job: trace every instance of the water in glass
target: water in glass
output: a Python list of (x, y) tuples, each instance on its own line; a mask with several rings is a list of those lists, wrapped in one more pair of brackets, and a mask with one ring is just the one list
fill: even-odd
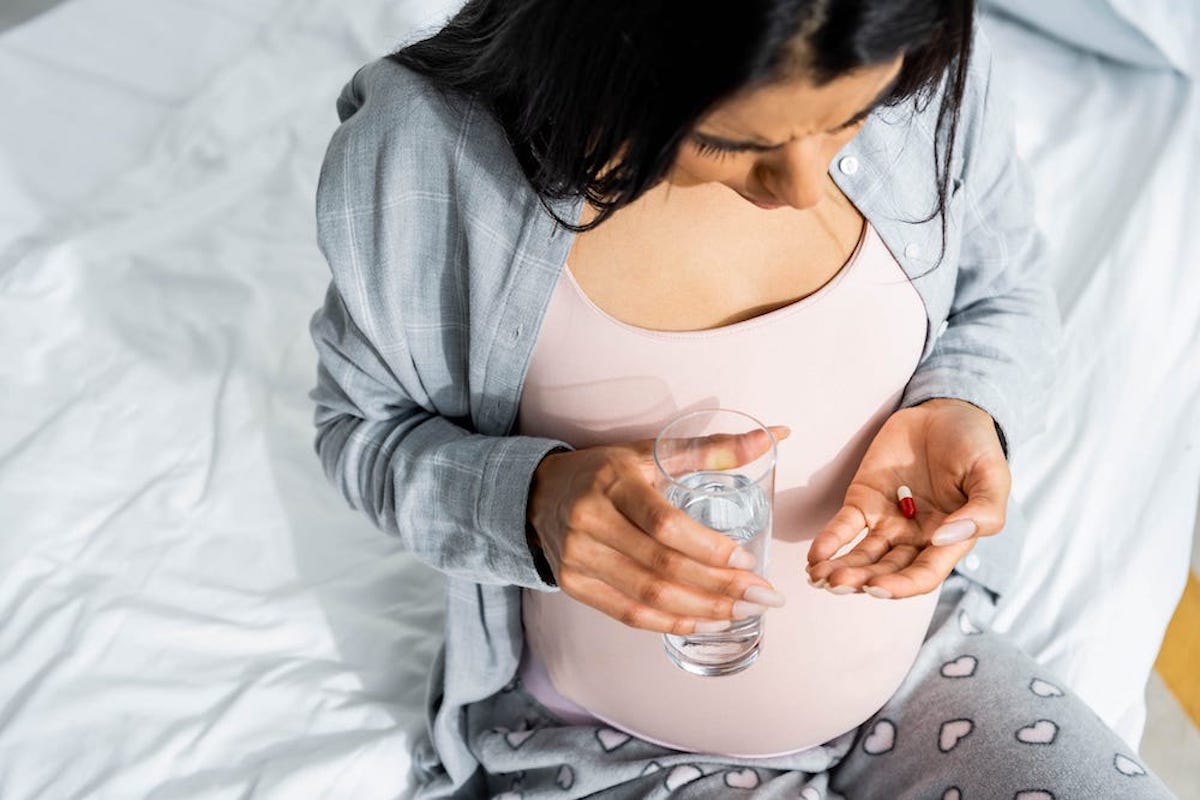
[[(670, 503), (701, 523), (723, 533), (755, 556), (760, 569), (766, 562), (768, 545), (771, 537), (771, 502), (763, 487), (738, 474), (699, 471), (680, 477), (667, 488), (666, 496)], [(711, 634), (696, 634), (685, 636), (665, 635), (664, 645), (670, 658), (680, 667), (694, 674), (710, 676), (733, 674), (746, 668), (757, 658), (763, 631), (763, 620), (761, 616), (735, 621), (729, 630)]]

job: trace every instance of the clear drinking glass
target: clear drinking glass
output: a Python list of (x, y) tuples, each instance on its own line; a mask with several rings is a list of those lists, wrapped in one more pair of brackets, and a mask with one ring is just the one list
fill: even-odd
[[(756, 557), (755, 574), (765, 576), (773, 516), (773, 498), (777, 443), (769, 428), (743, 412), (724, 409), (706, 409), (678, 415), (664, 426), (654, 442), (654, 457), (662, 489), (669, 502), (703, 524), (726, 535)], [(765, 628), (762, 616), (733, 621), (732, 628), (717, 633), (682, 636), (664, 635), (665, 652), (676, 665), (690, 673), (706, 676), (730, 675), (746, 669), (757, 659)], [(763, 437), (738, 440), (748, 444), (758, 441), (769, 445), (750, 452), (735, 453), (732, 436), (760, 431)], [(731, 436), (729, 440), (707, 438), (717, 435)]]

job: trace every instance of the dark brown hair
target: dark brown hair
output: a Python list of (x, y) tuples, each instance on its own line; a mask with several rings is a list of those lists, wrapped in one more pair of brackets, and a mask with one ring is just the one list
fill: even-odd
[(596, 226), (665, 177), (687, 135), (710, 108), (741, 90), (796, 75), (798, 69), (818, 86), (860, 67), (887, 63), (904, 53), (902, 72), (883, 105), (894, 106), (910, 99), (919, 110), (945, 82), (934, 139), (938, 204), (925, 220), (945, 211), (951, 159), (969, 61), (974, 11), (974, 0), (742, 0), (738, 2), (633, 0), (471, 0), (435, 34), (397, 50), (389, 58), (429, 77), (439, 88), (459, 90), (481, 100), (498, 120), (528, 180), (552, 215), (548, 200), (584, 196), (601, 211), (587, 226), (555, 216), (562, 225), (579, 233)]

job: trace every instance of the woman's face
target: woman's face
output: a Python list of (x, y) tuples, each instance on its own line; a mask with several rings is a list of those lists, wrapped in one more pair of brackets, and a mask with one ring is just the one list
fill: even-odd
[(828, 190), (828, 167), (834, 156), (861, 128), (869, 111), (889, 92), (902, 67), (902, 55), (890, 63), (862, 68), (818, 88), (803, 79), (773, 84), (730, 98), (701, 119), (682, 147), (668, 180), (675, 185), (724, 184), (747, 200), (768, 209), (789, 206), (800, 210), (817, 206)]

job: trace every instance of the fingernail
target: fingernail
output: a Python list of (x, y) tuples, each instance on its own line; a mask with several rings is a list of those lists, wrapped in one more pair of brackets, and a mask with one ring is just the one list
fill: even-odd
[(809, 584), (814, 587), (819, 589), (824, 588), (828, 585), (827, 579), (823, 578), (815, 580), (809, 575), (808, 580)]
[(785, 596), (778, 592), (761, 586), (752, 586), (747, 588), (743, 596), (745, 600), (762, 605), (774, 607), (782, 607), (785, 603)]
[(695, 623), (694, 633), (716, 633), (726, 630), (731, 627), (733, 621), (699, 621)]
[(751, 603), (743, 601), (736, 601), (733, 605), (733, 613), (735, 619), (744, 619), (764, 614), (767, 610), (766, 607), (755, 603)]
[(833, 586), (828, 589), (832, 594), (842, 595), (851, 593), (855, 593), (859, 590), (854, 587), (849, 585), (836, 585), (838, 586)]
[(936, 530), (931, 539), (932, 544), (936, 546), (946, 545), (960, 542), (974, 535), (977, 530), (977, 525), (973, 520), (963, 519), (944, 525)]
[(889, 591), (881, 587), (870, 585), (864, 586), (864, 591), (868, 594), (873, 597), (884, 599), (891, 599), (892, 595)]
[(756, 559), (753, 554), (741, 548), (736, 548), (729, 557), (728, 566), (739, 569), (752, 570), (756, 563)]

